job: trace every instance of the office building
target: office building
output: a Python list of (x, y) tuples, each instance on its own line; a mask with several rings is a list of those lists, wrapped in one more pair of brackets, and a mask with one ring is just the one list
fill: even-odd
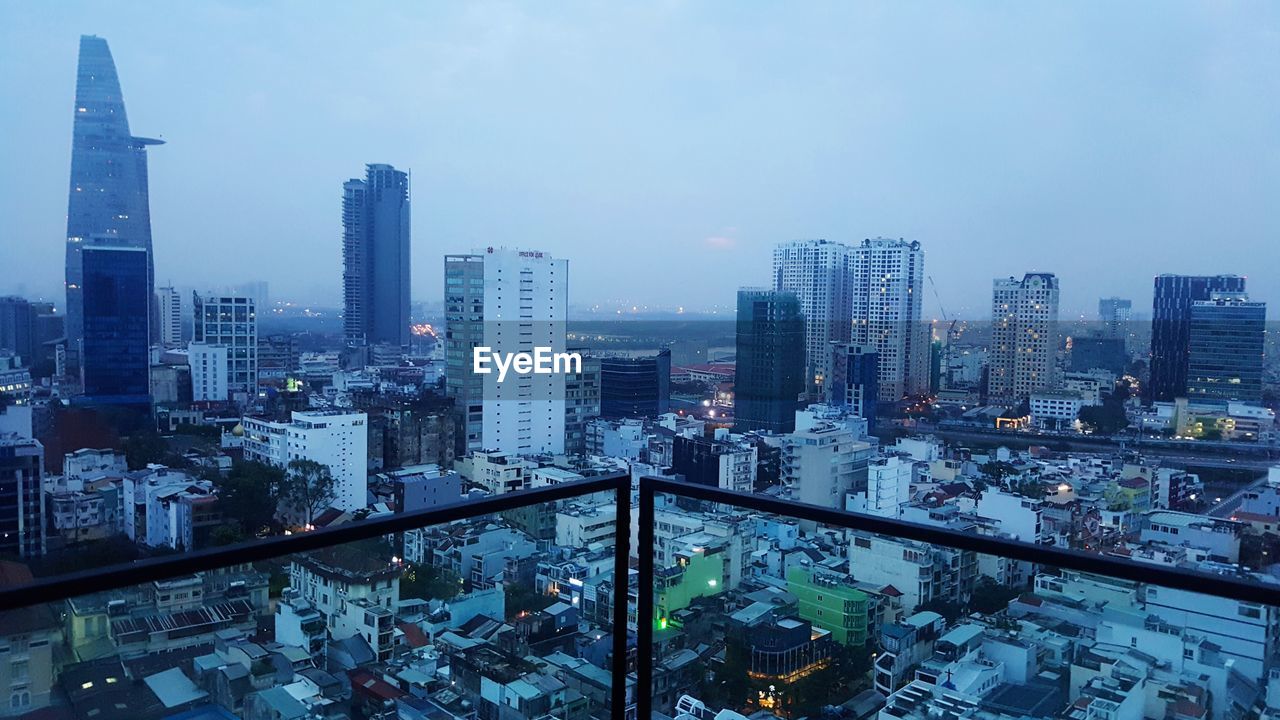
[(812, 399), (822, 398), (825, 383), (832, 374), (830, 348), (832, 342), (848, 342), (851, 330), (851, 310), (852, 248), (844, 244), (819, 239), (786, 242), (775, 247), (773, 261), (774, 289), (793, 293), (797, 297), (805, 323), (806, 347), (806, 391)]
[(344, 314), (343, 326), (346, 343), (354, 346), (385, 344), (405, 348), (409, 346), (410, 316), (410, 200), (408, 174), (385, 164), (368, 164), (365, 179), (351, 179), (344, 184), (343, 206)]
[(874, 432), (878, 397), (879, 366), (877, 353), (873, 345), (863, 345), (851, 343), (833, 343), (830, 347), (832, 358), (831, 379), (827, 385), (826, 404), (844, 408), (867, 421), (868, 432)]
[(586, 454), (587, 425), (591, 420), (601, 415), (601, 359), (588, 353), (584, 348), (570, 349), (582, 356), (581, 372), (571, 373), (565, 377), (565, 453), (570, 454)]
[(1033, 391), (1055, 388), (1056, 382), (1056, 359), (1058, 347), (1058, 324), (1059, 290), (1057, 277), (1048, 273), (1028, 273), (1020, 280), (1011, 278), (994, 280), (992, 315), (993, 322), (988, 387), (988, 397), (991, 404), (1014, 407), (1028, 398)]
[(83, 394), (85, 403), (150, 407), (149, 309), (151, 294), (148, 288), (149, 266), (147, 250), (89, 240), (79, 246), (82, 287), (78, 297), (83, 301), (81, 322), (83, 358), (80, 365)]
[(793, 431), (800, 394), (804, 392), (804, 372), (805, 352), (804, 323), (798, 299), (790, 292), (760, 289), (741, 289), (737, 299), (736, 332), (735, 427), (738, 431), (760, 430), (781, 433)]
[(258, 341), (257, 308), (252, 298), (232, 295), (207, 295), (193, 294), (193, 345), (220, 346), (226, 349), (226, 392), (232, 397), (246, 399), (257, 395), (258, 373), (257, 359)]
[(1187, 390), (1188, 400), (1233, 400), (1257, 403), (1262, 401), (1266, 310), (1266, 303), (1250, 301), (1244, 293), (1215, 293), (1210, 299), (1192, 303), (1190, 315)]
[(245, 417), (242, 422), (244, 429), (244, 458), (284, 468), (293, 460), (307, 459), (328, 467), (334, 480), (335, 496), (331, 505), (346, 512), (366, 508), (368, 487), (367, 472), (368, 441), (366, 413), (344, 410), (292, 411), (291, 422), (276, 422), (259, 418)]
[(629, 417), (655, 417), (668, 411), (669, 407), (671, 367), (671, 352), (665, 349), (653, 355), (630, 357), (605, 357), (600, 359), (600, 414), (604, 417), (614, 418)]
[(468, 255), (445, 256), (446, 390), (464, 420), (465, 436), (463, 450), (492, 450), (517, 454), (563, 452), (565, 437), (565, 373), (508, 375), (501, 383), (497, 372), (473, 373), (473, 352), (476, 347), (488, 347), (493, 354), (533, 353), (535, 348), (547, 348), (553, 353), (564, 353), (568, 298), (568, 262), (540, 251), (491, 248)]
[(0, 557), (21, 558), (35, 558), (44, 554), (46, 539), (45, 499), (42, 487), (44, 463), (44, 448), (39, 441), (13, 433), (0, 434)]
[(1131, 319), (1132, 300), (1116, 297), (1106, 297), (1099, 300), (1098, 320), (1101, 326), (1101, 330), (1105, 336), (1115, 338), (1123, 338), (1128, 336), (1128, 324)]
[(157, 339), (164, 348), (176, 348), (182, 346), (182, 312), (181, 295), (174, 287), (170, 286), (156, 289), (159, 323)]
[(0, 297), (0, 351), (6, 350), (18, 356), (22, 364), (29, 366), (35, 361), (36, 347), (36, 310), (27, 299), (15, 296)]
[(1190, 344), (1191, 309), (1195, 302), (1210, 300), (1213, 293), (1241, 293), (1246, 291), (1244, 277), (1232, 275), (1204, 276), (1166, 275), (1157, 276), (1154, 281), (1150, 374), (1149, 380), (1144, 387), (1146, 401), (1171, 401), (1186, 394)]
[(924, 287), (924, 255), (919, 242), (877, 238), (866, 240), (853, 250), (852, 279), (852, 328), (850, 341), (860, 345), (872, 345), (878, 353), (879, 371), (879, 401), (896, 402), (907, 396), (922, 395), (928, 391), (930, 350), (929, 328), (922, 320), (921, 312)]
[(143, 288), (149, 317), (156, 314), (152, 311), (154, 279), (149, 211), (146, 148), (163, 141), (133, 136), (130, 132), (117, 73), (107, 42), (95, 36), (81, 36), (75, 98), (67, 223), (66, 268), (67, 349), (74, 364), (88, 351), (83, 346), (86, 322), (85, 271), (82, 249), (88, 240), (103, 237), (119, 245), (143, 250), (146, 266)]
[(1125, 342), (1122, 338), (1099, 336), (1072, 337), (1070, 347), (1070, 367), (1073, 372), (1085, 372), (1101, 369), (1120, 377), (1127, 371), (1129, 364), (1129, 357), (1125, 347)]

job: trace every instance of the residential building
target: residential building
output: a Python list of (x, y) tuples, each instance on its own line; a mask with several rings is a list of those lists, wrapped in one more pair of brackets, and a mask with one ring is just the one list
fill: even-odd
[(757, 447), (740, 435), (730, 434), (724, 427), (716, 430), (713, 438), (704, 435), (684, 434), (675, 436), (672, 440), (672, 471), (681, 475), (689, 482), (743, 492), (753, 492), (757, 473)]
[(835, 642), (841, 645), (860, 647), (866, 644), (870, 628), (870, 598), (846, 575), (820, 571), (812, 568), (793, 567), (786, 573), (787, 590), (797, 598), (799, 616), (819, 628), (829, 631)]
[(872, 345), (877, 352), (879, 373), (878, 391), (880, 402), (896, 402), (907, 396), (922, 395), (928, 391), (930, 351), (929, 326), (923, 322), (921, 312), (924, 289), (924, 254), (919, 242), (896, 239), (875, 238), (864, 240), (860, 246), (853, 249), (852, 306), (853, 323), (850, 341), (859, 345)]
[(1186, 394), (1190, 352), (1191, 314), (1194, 302), (1211, 300), (1213, 293), (1242, 293), (1246, 290), (1244, 277), (1232, 275), (1204, 276), (1166, 275), (1155, 277), (1153, 302), (1150, 377), (1144, 386), (1145, 400), (1150, 401), (1171, 401)]
[[(0, 654), (4, 660), (0, 664), (0, 717), (27, 717), (51, 704), (55, 682), (59, 678), (54, 667), (61, 668), (62, 660), (55, 667), (54, 656), (60, 648), (61, 634), (58, 620), (49, 604), (36, 604), (28, 607), (0, 613)], [(0, 589), (11, 590), (33, 583), (35, 579), (26, 565), (8, 560), (0, 560)]]
[(875, 432), (876, 406), (879, 399), (879, 355), (872, 344), (861, 345), (850, 343), (832, 343), (829, 348), (832, 358), (831, 376), (827, 387), (826, 404), (847, 408), (854, 414), (866, 420), (868, 432)]
[(476, 347), (487, 347), (495, 354), (533, 353), (535, 347), (548, 348), (551, 353), (565, 353), (565, 325), (567, 318), (568, 263), (543, 252), (492, 247), (471, 255), (449, 255), (445, 256), (446, 368), (446, 390), (465, 422), (464, 450), (490, 450), (526, 454), (545, 452), (558, 453), (564, 451), (566, 410), (564, 373), (510, 375), (500, 383), (497, 372), (485, 374), (473, 372), (473, 354)]
[(428, 464), (406, 467), (381, 473), (376, 477), (375, 482), (379, 489), (373, 489), (375, 496), (386, 495), (390, 505), (395, 512), (414, 512), (461, 501), (463, 497), (461, 476), (456, 472), (442, 469), (437, 465)]
[(760, 430), (781, 433), (790, 432), (794, 427), (794, 413), (798, 406), (800, 394), (804, 392), (805, 328), (799, 302), (793, 293), (775, 290), (743, 289), (738, 292), (736, 326), (735, 429), (739, 431)]
[(629, 357), (604, 357), (600, 359), (600, 416), (613, 418), (632, 417), (655, 417), (667, 412), (669, 408), (671, 365), (671, 352), (664, 349), (653, 355)]
[(821, 422), (811, 427), (783, 436), (781, 446), (780, 480), (784, 493), (793, 500), (838, 509), (845, 508), (847, 494), (864, 490), (867, 482), (867, 464), (872, 451), (871, 444), (858, 440), (852, 429), (835, 423)]
[(181, 294), (172, 285), (156, 289), (159, 324), (155, 338), (164, 348), (177, 348), (182, 346), (183, 338), (183, 320)]
[(230, 398), (228, 384), (231, 373), (228, 355), (231, 349), (224, 345), (211, 345), (201, 342), (193, 342), (188, 345), (187, 351), (192, 387), (192, 401), (197, 402), (225, 402)]
[(1186, 394), (1189, 400), (1216, 400), (1239, 401), (1261, 404), (1263, 393), (1264, 348), (1266, 336), (1266, 303), (1250, 301), (1244, 293), (1213, 293), (1209, 299), (1191, 303)]
[[(257, 395), (258, 375), (257, 353), (258, 343), (257, 309), (253, 299), (245, 296), (193, 294), (193, 343), (226, 348), (225, 388), (229, 395), (247, 400)], [(196, 376), (193, 364), (193, 384)]]
[(367, 507), (367, 417), (366, 413), (344, 410), (309, 410), (292, 412), (291, 422), (277, 422), (251, 417), (243, 418), (245, 459), (261, 462), (284, 468), (293, 460), (308, 459), (328, 467), (334, 480), (335, 496), (331, 505), (343, 511), (353, 511)]
[(1098, 317), (1102, 332), (1107, 337), (1124, 339), (1129, 333), (1128, 324), (1131, 320), (1132, 300), (1112, 296), (1099, 299), (1098, 308)]
[(114, 240), (101, 242), (87, 241), (76, 243), (77, 280), (79, 285), (74, 292), (76, 301), (82, 303), (77, 312), (82, 392), (85, 404), (130, 406), (150, 411), (149, 306), (151, 294), (147, 286), (149, 269), (146, 249), (116, 244)]
[(826, 393), (825, 386), (832, 374), (831, 343), (848, 341), (851, 333), (852, 281), (852, 248), (844, 244), (819, 239), (784, 242), (775, 247), (773, 257), (774, 289), (794, 294), (798, 300), (805, 325), (805, 388), (811, 399), (821, 399)]
[[(342, 639), (357, 634), (362, 626), (364, 613), (376, 609), (391, 611), (399, 599), (399, 584), (403, 569), (399, 563), (388, 563), (385, 559), (362, 553), (350, 546), (339, 546), (293, 556), (289, 566), (289, 587), (296, 593), (295, 597), (308, 603), (323, 617), (333, 639)], [(357, 613), (348, 613), (354, 605)]]
[(1056, 276), (1048, 273), (1028, 273), (1020, 280), (1011, 278), (994, 280), (992, 312), (993, 323), (988, 386), (988, 401), (993, 405), (1018, 406), (1034, 391), (1057, 388), (1056, 361), (1058, 346), (1059, 285)]
[[(134, 136), (130, 131), (117, 72), (106, 40), (95, 36), (80, 36), (67, 219), (66, 272), (66, 346), (72, 364), (78, 367), (81, 356), (103, 351), (99, 340), (89, 343), (86, 334), (87, 311), (92, 310), (99, 320), (105, 315), (138, 315), (144, 334), (152, 314), (154, 275), (148, 193), (146, 148), (164, 141)], [(141, 254), (135, 257), (143, 266), (137, 277), (128, 281), (128, 307), (104, 306), (87, 296), (89, 280), (83, 250), (92, 239), (107, 239), (121, 247), (136, 248)], [(145, 395), (144, 383), (129, 388), (128, 395)], [(135, 294), (142, 298), (140, 313), (133, 307)], [(132, 344), (137, 329), (128, 332)], [(104, 393), (119, 397), (121, 392)]]
[(901, 507), (911, 500), (911, 484), (913, 473), (913, 461), (909, 458), (896, 455), (871, 460), (867, 468), (867, 478), (865, 500), (860, 502), (861, 498), (855, 498), (852, 510), (887, 518), (899, 518)]
[(185, 472), (162, 467), (153, 467), (146, 470), (126, 474), (122, 483), (123, 513), (121, 523), (126, 535), (137, 543), (153, 547), (165, 547), (176, 550), (188, 551), (206, 547), (211, 529), (222, 525), (222, 517), (216, 506), (217, 501), (216, 490), (210, 481), (195, 478)]
[(386, 164), (368, 164), (365, 179), (351, 179), (344, 184), (342, 209), (343, 231), (343, 251), (344, 335), (348, 345), (370, 346), (383, 344), (404, 348), (409, 347), (410, 317), (410, 191), (408, 174)]

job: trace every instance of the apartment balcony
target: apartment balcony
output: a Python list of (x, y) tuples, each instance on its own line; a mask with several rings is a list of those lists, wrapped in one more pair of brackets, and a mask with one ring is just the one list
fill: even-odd
[[(631, 479), (618, 475), (526, 490), (305, 533), (22, 582), (0, 588), (0, 647), (24, 658), (26, 677), (49, 685), (50, 706), (67, 717), (96, 717), (104, 706), (143, 718), (229, 713), (245, 706), (245, 692), (235, 695), (237, 664), (253, 668), (253, 692), (300, 707), (308, 716), (360, 715), (361, 703), (375, 702), (403, 717), (496, 717), (535, 698), (575, 697), (575, 718), (744, 718), (929, 718), (958, 713), (955, 720), (1069, 717), (1081, 703), (1099, 703), (1098, 687), (1139, 676), (1145, 698), (1167, 698), (1168, 708), (1137, 707), (1172, 718), (1201, 708), (1214, 717), (1233, 717), (1241, 706), (1266, 714), (1268, 680), (1280, 676), (1273, 654), (1280, 628), (1254, 624), (1242, 634), (1233, 618), (1210, 617), (1216, 599), (1280, 607), (1280, 586), (1242, 572), (1211, 573), (966, 533), (660, 478)], [(580, 578), (592, 608), (549, 594), (519, 572), (521, 558), (507, 557), (510, 577), (488, 589), (460, 581), (459, 566), (401, 563), (404, 533), (433, 528), (457, 538), (515, 525), (515, 509), (581, 501), (600, 493), (611, 493), (613, 555)], [(680, 567), (664, 565), (655, 551), (655, 512), (688, 514), (688, 526), (733, 516), (784, 520), (806, 528), (797, 540), (803, 551), (785, 564), (739, 563), (727, 553), (708, 553)], [(322, 553), (355, 583), (365, 572), (376, 588), (398, 587), (391, 608), (369, 609), (368, 631), (347, 629), (343, 616), (307, 617), (293, 630), (271, 615), (296, 559)], [(1022, 586), (920, 583), (931, 570), (902, 555), (903, 543), (880, 543), (884, 552), (849, 567), (851, 531), (1037, 565), (1040, 573)], [(234, 570), (274, 577), (270, 599), (228, 599), (211, 593), (196, 608), (173, 612), (135, 601), (126, 612), (96, 612), (121, 598), (145, 598), (143, 588)], [(802, 663), (762, 680), (750, 673), (750, 660), (774, 645), (804, 647), (819, 640), (831, 646), (829, 661)], [(757, 547), (756, 522), (730, 523), (742, 548)], [(885, 613), (861, 614), (850, 628), (850, 602), (889, 608)], [(1075, 666), (1099, 680), (1082, 688), (1070, 681)], [(611, 592), (620, 574), (640, 591)], [(567, 558), (586, 549), (557, 548)], [(821, 578), (799, 572), (821, 566)], [(328, 681), (350, 691), (325, 691)], [(387, 566), (404, 567), (388, 579)]]

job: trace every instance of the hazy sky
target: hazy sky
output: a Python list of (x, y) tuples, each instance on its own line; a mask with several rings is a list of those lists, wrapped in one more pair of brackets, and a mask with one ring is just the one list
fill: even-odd
[(313, 3), (5, 3), (0, 11), (0, 205), (1, 291), (60, 296), (77, 44), (80, 33), (107, 37), (117, 62), (132, 131), (169, 142), (150, 153), (151, 197), (157, 283), (213, 286), (265, 278), (275, 297), (339, 304), (341, 183), (374, 161), (412, 170), (414, 300), (440, 300), (442, 255), (491, 244), (538, 248), (570, 259), (572, 301), (705, 306), (731, 304), (736, 286), (766, 283), (773, 243), (814, 236), (854, 242), (873, 235), (919, 239), (927, 250), (926, 264), (951, 315), (988, 317), (992, 277), (1040, 269), (1061, 275), (1064, 311), (1093, 311), (1098, 295), (1121, 294), (1149, 308), (1151, 276), (1160, 272), (1247, 273), (1253, 296), (1280, 306), (1280, 2), (1071, 2), (894, 2)]

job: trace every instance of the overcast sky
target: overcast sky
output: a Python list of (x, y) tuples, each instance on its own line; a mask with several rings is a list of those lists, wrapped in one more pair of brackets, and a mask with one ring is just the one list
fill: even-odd
[(1151, 277), (1160, 272), (1246, 273), (1253, 297), (1280, 305), (1280, 2), (911, 2), (285, 3), (193, 3), (6, 2), (0, 12), (0, 205), (1, 291), (60, 297), (77, 44), (81, 33), (108, 39), (120, 74), (132, 132), (168, 141), (149, 155), (157, 283), (211, 286), (266, 279), (274, 297), (339, 304), (341, 183), (375, 161), (412, 171), (414, 300), (440, 300), (443, 254), (491, 244), (538, 248), (570, 259), (573, 303), (623, 302), (699, 308), (731, 304), (736, 286), (767, 283), (773, 243), (815, 236), (853, 242), (875, 235), (921, 240), (927, 267), (951, 316), (987, 317), (993, 276), (1036, 270), (1060, 274), (1065, 316), (1094, 311), (1099, 295), (1120, 294), (1149, 309)]

